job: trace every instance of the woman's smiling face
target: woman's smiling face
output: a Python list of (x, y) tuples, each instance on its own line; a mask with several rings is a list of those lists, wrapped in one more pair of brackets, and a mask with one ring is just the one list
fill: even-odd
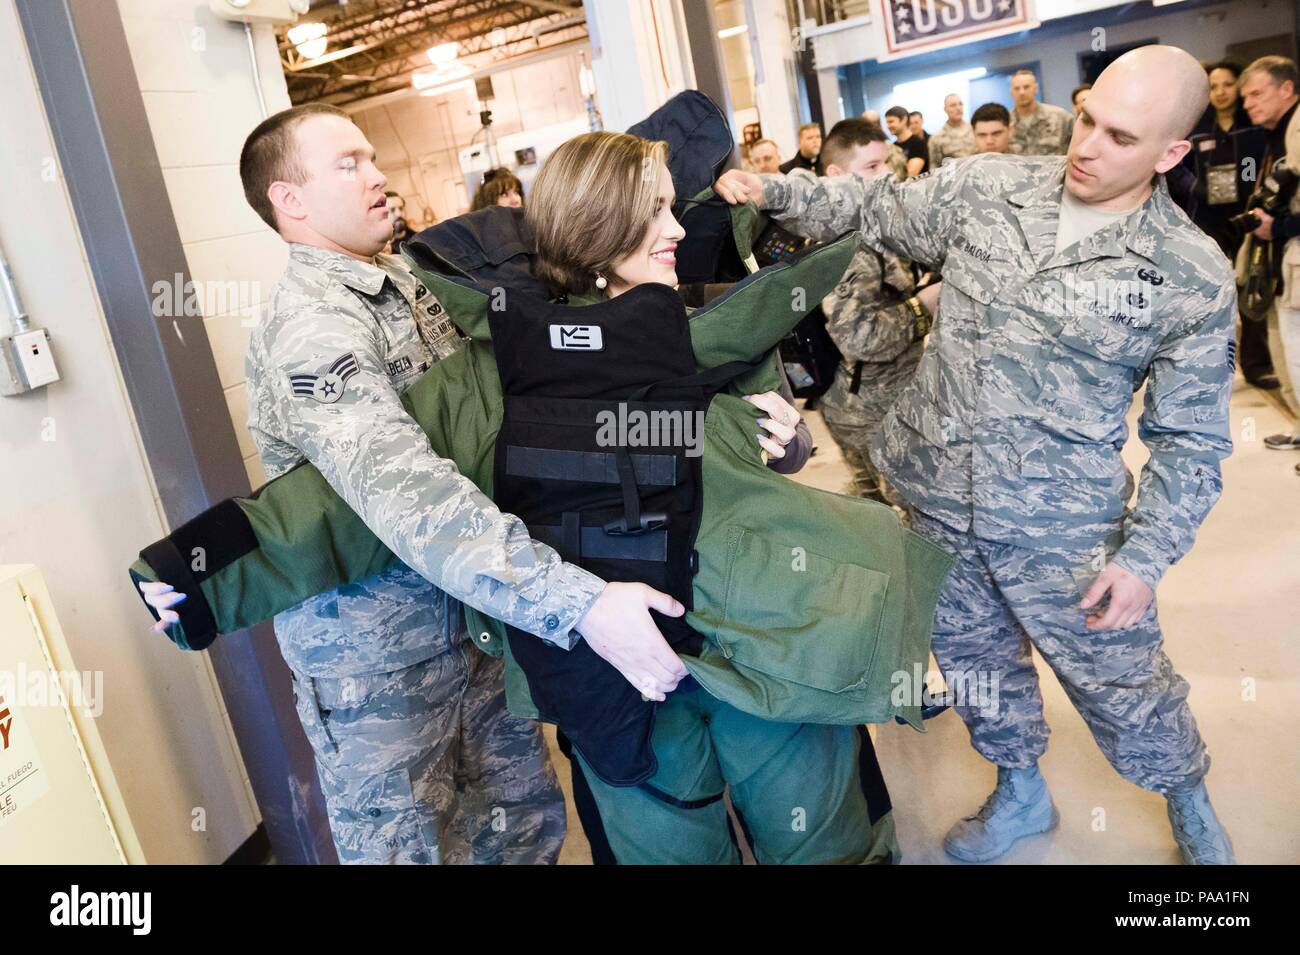
[(660, 183), (656, 209), (641, 243), (631, 254), (613, 263), (612, 275), (608, 276), (610, 297), (614, 296), (642, 283), (655, 282), (671, 286), (678, 285), (675, 253), (678, 241), (684, 236), (684, 230), (672, 214), (672, 206), (675, 196), (673, 184), (666, 166), (658, 164)]

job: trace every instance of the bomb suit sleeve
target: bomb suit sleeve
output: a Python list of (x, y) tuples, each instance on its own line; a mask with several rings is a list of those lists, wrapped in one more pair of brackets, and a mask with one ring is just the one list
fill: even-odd
[[(521, 520), (500, 511), (452, 462), (435, 454), (419, 425), (411, 418), (385, 374), (373, 330), (345, 312), (322, 305), (275, 317), (255, 347), (263, 352), (250, 364), (272, 379), (279, 415), (288, 437), (338, 497), (395, 556), (456, 599), (547, 640), (568, 646), (577, 638), (569, 632), (605, 586), (599, 578), (562, 560), (551, 548), (533, 541)], [(335, 562), (333, 534), (314, 541), (327, 552), (303, 556), (326, 566)], [(293, 519), (295, 503), (280, 493), (283, 517)], [(367, 550), (373, 562), (384, 559), (371, 542)], [(153, 568), (181, 590), (184, 580), (168, 579), (162, 567)], [(311, 540), (289, 535), (279, 539), (304, 544)]]
[[(502, 419), (502, 395), (486, 321), (486, 294), (444, 282), (435, 290), (471, 342), (433, 366), (399, 398), (377, 372), (363, 329), (337, 324), (329, 337), (318, 326), (310, 334), (311, 346), (284, 370), (285, 401), (295, 400), (296, 427), (324, 429), (304, 447), (309, 459), (276, 477), (252, 496), (221, 502), (145, 549), (130, 571), (135, 581), (163, 579), (190, 597), (176, 608), (182, 620), (167, 635), (183, 649), (204, 649), (218, 636), (262, 622), (318, 593), (375, 575), (400, 557), (454, 597), (494, 618), (530, 622), (529, 632), (546, 631), (546, 613), (558, 618), (557, 633), (568, 623), (563, 612), (600, 588), (600, 579), (560, 560), (553, 550), (531, 540), (523, 523), (492, 505), (493, 450)], [(727, 297), (728, 307), (705, 312), (689, 324), (693, 350), (703, 367), (765, 354), (807, 311), (791, 311), (792, 290), (807, 287), (811, 304), (830, 290), (852, 256), (853, 240), (849, 237), (806, 256), (797, 266), (778, 266), (737, 286)], [(344, 377), (342, 395), (334, 402), (319, 402), (305, 393)], [(197, 547), (207, 556), (200, 567), (190, 559)], [(778, 386), (764, 377), (761, 388)]]

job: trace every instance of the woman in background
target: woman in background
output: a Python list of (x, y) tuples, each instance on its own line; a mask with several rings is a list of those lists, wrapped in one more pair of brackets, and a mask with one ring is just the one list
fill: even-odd
[(482, 182), (476, 191), (471, 204), (470, 212), (493, 206), (520, 208), (524, 206), (522, 184), (516, 176), (504, 167), (490, 170), (485, 174)]
[[(1209, 104), (1190, 136), (1213, 142), (1212, 149), (1198, 141), (1182, 164), (1197, 174), (1194, 222), (1216, 241), (1228, 259), (1235, 261), (1243, 237), (1228, 226), (1228, 220), (1243, 212), (1255, 181), (1244, 179), (1241, 173), (1248, 157), (1257, 169), (1262, 162), (1266, 138), (1257, 129), (1254, 135), (1244, 132), (1253, 126), (1239, 97), (1239, 66), (1224, 60), (1207, 67), (1210, 89)], [(1266, 322), (1242, 318), (1237, 358), (1246, 380), (1257, 388), (1274, 389), (1279, 386), (1269, 350)]]

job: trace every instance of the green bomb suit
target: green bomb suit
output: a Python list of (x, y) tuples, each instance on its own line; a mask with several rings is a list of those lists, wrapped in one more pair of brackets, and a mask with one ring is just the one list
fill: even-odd
[[(702, 690), (675, 694), (660, 709), (653, 742), (660, 769), (645, 788), (592, 785), (615, 853), (621, 862), (737, 862), (721, 800), (722, 782), (730, 783), (761, 862), (871, 862), (898, 858), (891, 816), (869, 807), (858, 770), (860, 724), (900, 716), (919, 727), (919, 702), (894, 693), (897, 677), (927, 659), (934, 602), (951, 562), (944, 552), (902, 527), (889, 508), (796, 485), (764, 466), (753, 439), (758, 411), (735, 395), (776, 387), (775, 344), (802, 317), (791, 296), (814, 304), (832, 289), (852, 255), (855, 241), (847, 237), (792, 265), (773, 267), (728, 298), (726, 307), (699, 310), (690, 320), (690, 343), (699, 368), (762, 358), (757, 368), (709, 405), (705, 429), (702, 512), (690, 623), (705, 639), (702, 655), (683, 659)], [(214, 636), (265, 618), (317, 591), (376, 574), (395, 563), (402, 544), (390, 526), (370, 528), (315, 469), (303, 464), (252, 497), (223, 504), (223, 534), (238, 524), (238, 555), (187, 587), (147, 560), (133, 568), (142, 579), (160, 575), (200, 598), (172, 635), (183, 646), (202, 647)], [(491, 495), (494, 438), (501, 421), (501, 396), (486, 317), (488, 295), (463, 283), (417, 269), (417, 275), (471, 340), (406, 390), (402, 400), (438, 455), (454, 464), (484, 492)], [(476, 647), (506, 658), (506, 694), (513, 714), (535, 716), (526, 682), (511, 659), (498, 622), (477, 612), (470, 593), (464, 607)], [(216, 530), (208, 514), (175, 532), (166, 542), (180, 551)], [(541, 561), (550, 549), (533, 543)]]

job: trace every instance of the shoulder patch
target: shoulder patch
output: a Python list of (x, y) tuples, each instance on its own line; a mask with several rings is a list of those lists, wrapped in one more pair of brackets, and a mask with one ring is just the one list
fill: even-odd
[(288, 375), (292, 392), (297, 397), (309, 397), (321, 403), (335, 403), (343, 396), (348, 380), (359, 373), (359, 368), (353, 353), (349, 352), (334, 360), (326, 370), (318, 374), (300, 373)]

